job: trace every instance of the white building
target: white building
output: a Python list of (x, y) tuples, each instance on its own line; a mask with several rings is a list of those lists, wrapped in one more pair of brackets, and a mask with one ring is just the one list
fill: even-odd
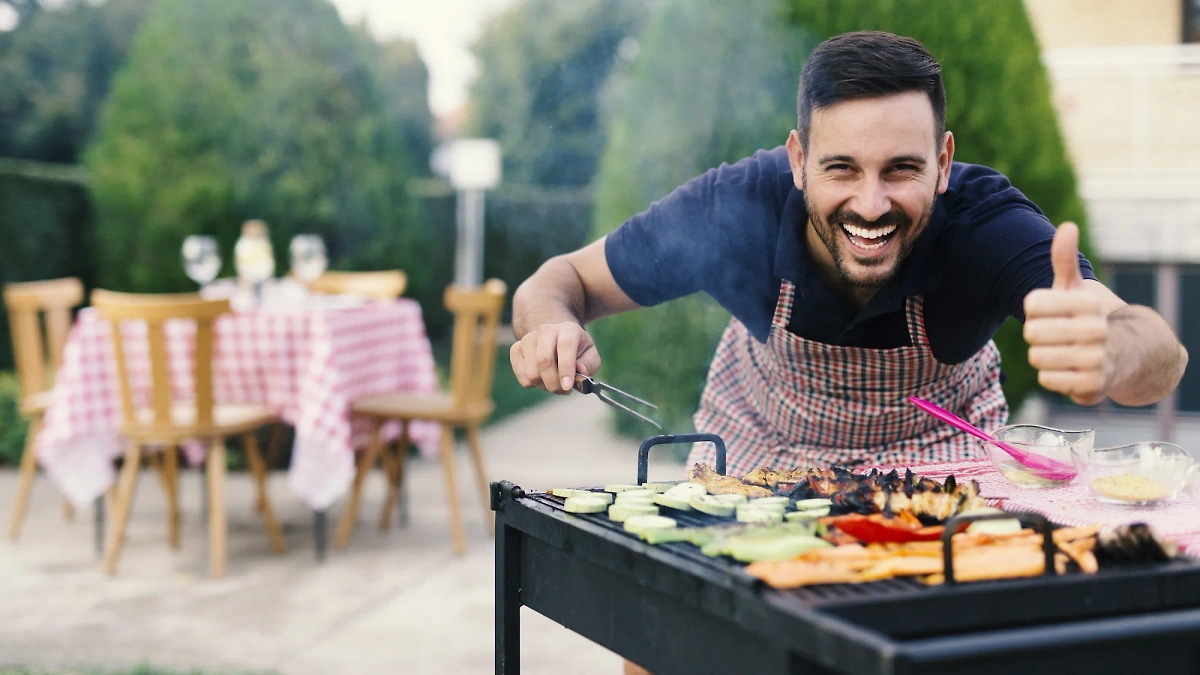
[(1107, 403), (1092, 410), (1057, 401), (1024, 412), (1023, 417), (1040, 416), (1052, 426), (1078, 428), (1089, 426), (1104, 434), (1104, 445), (1143, 439), (1173, 440), (1187, 447), (1200, 448), (1200, 0), (1025, 0), (1042, 46), (1060, 119), (1087, 209), (1095, 253), (1106, 280), (1126, 301), (1153, 306), (1173, 325), (1190, 352), (1192, 364), (1175, 395), (1153, 408), (1132, 410)]

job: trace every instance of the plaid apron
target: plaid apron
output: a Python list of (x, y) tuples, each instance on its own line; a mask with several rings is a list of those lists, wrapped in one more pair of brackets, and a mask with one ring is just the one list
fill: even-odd
[[(923, 296), (905, 299), (905, 312), (912, 346), (884, 349), (835, 346), (802, 338), (787, 330), (795, 295), (795, 285), (784, 279), (766, 344), (756, 340), (739, 320), (732, 319), (718, 345), (694, 422), (697, 431), (720, 434), (727, 446), (727, 473), (740, 476), (760, 466), (782, 469), (806, 466), (852, 465), (867, 462), (883, 466), (899, 466), (958, 460), (983, 455), (975, 440), (911, 405), (906, 399), (913, 394), (937, 404), (991, 433), (1006, 423), (1009, 410), (1000, 385), (1000, 354), (993, 340), (963, 364), (945, 365), (935, 359), (924, 327)], [(687, 461), (715, 464), (715, 448), (707, 442), (694, 445)]]

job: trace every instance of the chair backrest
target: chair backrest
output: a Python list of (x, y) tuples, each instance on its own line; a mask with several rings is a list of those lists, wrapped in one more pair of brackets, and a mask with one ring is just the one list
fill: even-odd
[(490, 399), (495, 366), (497, 325), (506, 301), (507, 288), (503, 280), (491, 279), (478, 289), (469, 290), (451, 286), (445, 292), (445, 306), (454, 316), (453, 343), (451, 357), (451, 390), (456, 406), (461, 408)]
[(308, 285), (311, 292), (339, 295), (358, 295), (377, 300), (391, 300), (403, 294), (407, 284), (407, 274), (400, 270), (384, 270), (386, 271), (353, 272), (327, 271)]
[[(62, 355), (72, 321), (72, 310), (84, 301), (84, 287), (78, 278), (61, 278), (52, 280), (7, 284), (4, 289), (4, 299), (9, 318), (16, 369), (23, 397), (52, 389), (54, 375), (61, 365)], [(46, 325), (44, 334), (42, 328), (42, 316)]]
[[(190, 431), (203, 435), (213, 427), (213, 363), (214, 349), (213, 328), (217, 317), (230, 311), (229, 299), (205, 300), (194, 294), (132, 294), (97, 290), (92, 293), (92, 304), (112, 325), (113, 342), (117, 365), (124, 423), (126, 428), (149, 434), (176, 435)], [(193, 391), (189, 393), (188, 402), (194, 404), (196, 412), (193, 424), (178, 427), (172, 420), (172, 387), (164, 326), (167, 321), (176, 319), (195, 321), (195, 346), (192, 364)], [(152, 419), (139, 418), (132, 391), (129, 365), (121, 325), (127, 322), (141, 322), (145, 323), (150, 365), (150, 396)]]

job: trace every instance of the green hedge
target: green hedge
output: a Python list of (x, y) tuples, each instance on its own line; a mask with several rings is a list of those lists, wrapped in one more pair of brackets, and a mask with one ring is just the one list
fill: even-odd
[[(85, 188), (67, 171), (41, 165), (0, 160), (0, 242), (0, 283), (39, 280), (67, 276), (79, 276), (87, 287), (93, 280), (95, 265), (91, 243), (93, 223), (92, 208)], [(0, 370), (10, 370), (14, 366), (7, 312), (0, 305)]]
[[(597, 181), (596, 236), (606, 233), (686, 180), (723, 161), (737, 161), (757, 148), (780, 145), (794, 126), (796, 85), (805, 53), (823, 38), (851, 30), (881, 29), (921, 39), (942, 62), (948, 98), (947, 126), (955, 135), (957, 160), (986, 164), (1003, 172), (1057, 223), (1070, 219), (1084, 227), (1086, 253), (1086, 218), (1058, 126), (1036, 40), (1020, 0), (969, 3), (950, 0), (783, 0), (739, 6), (714, 0), (666, 0), (659, 5), (642, 38), (641, 54), (629, 70), (614, 77), (610, 139)], [(729, 317), (706, 298), (694, 297), (598, 322), (595, 329), (605, 364), (605, 378), (658, 402), (671, 431), (689, 430), (715, 344)], [(1036, 374), (1028, 365), (1018, 325), (1009, 321), (996, 337), (1004, 358), (1005, 391), (1014, 410), (1036, 385)], [(618, 425), (627, 432), (646, 433), (620, 415)]]

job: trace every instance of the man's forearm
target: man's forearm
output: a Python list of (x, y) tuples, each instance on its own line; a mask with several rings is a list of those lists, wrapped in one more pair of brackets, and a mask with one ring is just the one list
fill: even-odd
[(539, 326), (573, 321), (582, 325), (585, 319), (586, 293), (583, 283), (573, 265), (560, 257), (548, 260), (530, 277), (518, 287), (513, 299), (513, 329), (515, 337), (519, 340)]
[(1153, 404), (1167, 397), (1180, 382), (1188, 359), (1187, 352), (1164, 319), (1152, 309), (1139, 305), (1127, 305), (1108, 314), (1108, 331), (1105, 348), (1114, 367), (1108, 394), (1111, 399), (1123, 405), (1136, 406)]

